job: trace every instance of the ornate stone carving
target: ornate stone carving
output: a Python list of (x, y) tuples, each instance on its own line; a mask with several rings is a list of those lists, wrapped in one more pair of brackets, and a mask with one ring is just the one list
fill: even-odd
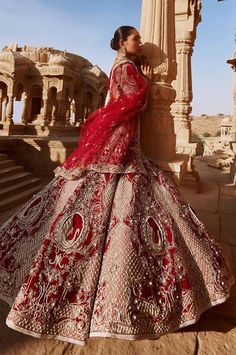
[(194, 44), (196, 36), (196, 32), (197, 26), (201, 20), (201, 0), (175, 0), (175, 6), (176, 46), (177, 75), (173, 85), (176, 91), (176, 96), (175, 103), (173, 103), (171, 111), (174, 117), (174, 123), (176, 138), (177, 152), (183, 151), (191, 151), (188, 167), (188, 171), (190, 172), (194, 169), (192, 159), (194, 151), (196, 154), (196, 144), (191, 143), (191, 124), (189, 116), (192, 110), (191, 103), (193, 97), (192, 88), (192, 77), (191, 58), (193, 51)]
[[(14, 102), (13, 95), (18, 100), (23, 99), (22, 122), (27, 130), (28, 123), (32, 123), (36, 126), (45, 126), (50, 125), (50, 130), (36, 130), (39, 134), (53, 131), (54, 127), (60, 127), (71, 126), (70, 117), (68, 109), (70, 103), (74, 98), (72, 93), (80, 92), (80, 99), (84, 98), (85, 90), (90, 92), (95, 106), (91, 105), (90, 111), (96, 108), (97, 102), (100, 102), (101, 94), (106, 96), (107, 90), (107, 75), (96, 65), (92, 65), (89, 61), (82, 57), (65, 51), (61, 51), (50, 47), (37, 47), (27, 46), (19, 47), (17, 43), (5, 46), (0, 55), (0, 89), (5, 85), (7, 89), (7, 101), (3, 96), (0, 100), (0, 116), (2, 120), (6, 117), (5, 112), (7, 108), (7, 124), (13, 124), (13, 106)], [(74, 109), (79, 111), (75, 113), (77, 122), (82, 123), (87, 112), (82, 112), (81, 107), (85, 104), (83, 101), (74, 105)], [(19, 94), (18, 85), (22, 85), (22, 92), (28, 93), (24, 95)]]
[(234, 157), (233, 162), (231, 165), (231, 175), (235, 185), (236, 185), (236, 49), (235, 51), (232, 59), (227, 60), (227, 63), (230, 64), (234, 72), (233, 77), (233, 104), (234, 108), (233, 117), (231, 123), (232, 126), (230, 136), (231, 134), (231, 139), (230, 146), (234, 153)]
[(145, 153), (154, 159), (169, 160), (175, 156), (175, 138), (173, 122), (173, 118), (170, 112), (170, 106), (173, 102), (175, 98), (175, 92), (171, 84), (176, 75), (175, 46), (174, 6), (173, 0), (154, 0), (151, 2), (147, 0), (143, 0), (142, 5), (141, 27), (140, 31), (144, 45), (144, 53), (148, 58), (153, 67), (154, 75), (150, 92), (150, 96), (146, 112), (141, 122), (142, 136), (142, 144)]

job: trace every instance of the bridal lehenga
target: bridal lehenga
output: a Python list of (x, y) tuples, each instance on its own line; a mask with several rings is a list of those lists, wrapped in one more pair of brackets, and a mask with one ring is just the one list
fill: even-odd
[(145, 104), (147, 88), (147, 82), (131, 60), (124, 58), (113, 66), (110, 77), (110, 98), (107, 104), (93, 113), (85, 122), (78, 147), (61, 167), (56, 168), (54, 178), (3, 224), (0, 230), (0, 298), (11, 306), (6, 322), (8, 326), (18, 331), (37, 337), (53, 338), (84, 345), (89, 337), (111, 337), (123, 339), (155, 339), (164, 334), (197, 322), (201, 314), (208, 308), (223, 302), (228, 298), (234, 280), (230, 266), (217, 243), (207, 230), (194, 211), (167, 175), (145, 156), (140, 146), (140, 113)]

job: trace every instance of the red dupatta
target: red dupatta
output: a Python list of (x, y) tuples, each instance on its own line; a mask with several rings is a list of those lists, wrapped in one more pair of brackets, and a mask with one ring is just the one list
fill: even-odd
[[(147, 82), (131, 60), (126, 58), (114, 65), (110, 73), (109, 84), (110, 97), (108, 102), (104, 107), (100, 108), (91, 114), (82, 125), (77, 149), (70, 155), (62, 165), (54, 170), (59, 176), (61, 170), (70, 174), (76, 176), (76, 170), (81, 171), (89, 167), (89, 165), (100, 164), (104, 165), (115, 164), (122, 164), (126, 152), (128, 147), (135, 135), (137, 126), (137, 120), (139, 113), (145, 106), (147, 94)], [(115, 136), (116, 147), (119, 146), (119, 149), (115, 148), (115, 160), (111, 151), (107, 154), (107, 145)]]

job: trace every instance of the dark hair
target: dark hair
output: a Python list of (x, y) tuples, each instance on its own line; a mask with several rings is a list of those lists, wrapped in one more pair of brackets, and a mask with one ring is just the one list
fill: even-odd
[(111, 41), (110, 44), (111, 48), (114, 50), (118, 50), (120, 47), (119, 43), (120, 39), (126, 40), (129, 35), (131, 30), (135, 30), (135, 28), (131, 26), (121, 26), (115, 31), (114, 36)]

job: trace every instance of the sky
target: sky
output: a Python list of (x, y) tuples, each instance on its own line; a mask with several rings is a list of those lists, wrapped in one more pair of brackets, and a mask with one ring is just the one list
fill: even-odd
[[(139, 29), (141, 12), (141, 0), (86, 0), (0, 0), (0, 50), (8, 44), (17, 42), (20, 47), (26, 44), (33, 46), (46, 46), (74, 53), (84, 57), (94, 64), (97, 64), (108, 76), (116, 54), (110, 47), (110, 41), (116, 29), (122, 25), (131, 25)], [(193, 93), (194, 98), (192, 104), (193, 109), (192, 114), (196, 115), (205, 114), (213, 115), (219, 113), (232, 114), (233, 108), (232, 90), (233, 86), (233, 71), (226, 61), (233, 56), (235, 48), (236, 8), (236, 0), (227, 0), (218, 2), (217, 0), (202, 0), (202, 21), (197, 28), (197, 37), (192, 58)]]

